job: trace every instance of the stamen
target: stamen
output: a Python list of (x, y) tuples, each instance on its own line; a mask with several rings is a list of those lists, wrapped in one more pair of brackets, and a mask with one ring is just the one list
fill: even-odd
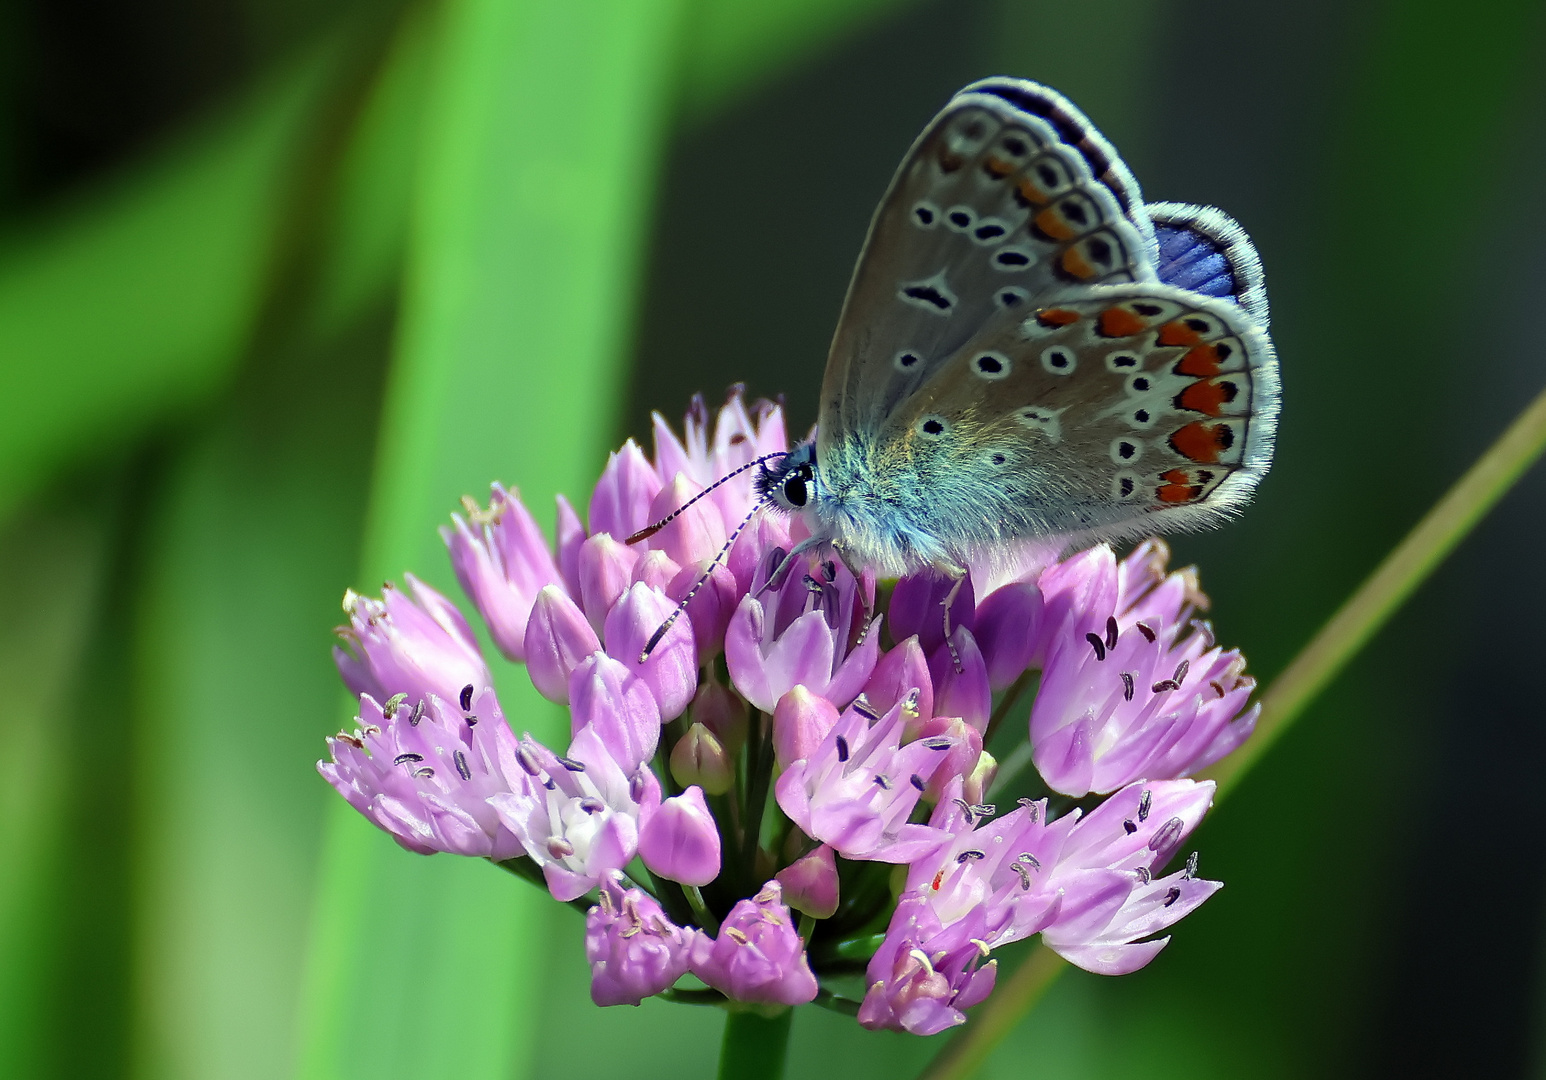
[(577, 760), (562, 756), (558, 756), (557, 761), (566, 769), (573, 772), (583, 772), (587, 769), (583, 763)]
[(453, 759), (458, 772), (464, 781), (470, 782), (472, 775), (465, 756), (464, 752), (458, 749), (454, 752)]
[(989, 945), (981, 939), (975, 938), (970, 938), (969, 942), (977, 946), (983, 958), (989, 957), (991, 951)]
[(1115, 649), (1118, 641), (1119, 633), (1118, 623), (1114, 616), (1107, 616), (1105, 643), (1108, 649)]
[(607, 808), (607, 804), (599, 798), (594, 796), (586, 796), (579, 801), (579, 808), (588, 814), (599, 813)]
[(862, 694), (853, 702), (852, 707), (856, 713), (872, 724), (879, 720), (880, 716), (869, 702), (866, 696)]
[(1026, 867), (1019, 862), (1015, 862), (1010, 865), (1020, 879), (1022, 890), (1029, 891), (1032, 886), (1030, 874)]
[(519, 746), (516, 751), (516, 757), (523, 770), (533, 777), (539, 776), (541, 772), (540, 766), (535, 758), (525, 746)]
[(1125, 701), (1131, 702), (1134, 696), (1135, 688), (1133, 673), (1127, 672), (1123, 672), (1119, 674), (1124, 687), (1123, 695)]
[(874, 778), (873, 782), (884, 790), (888, 791), (892, 790), (892, 785), (889, 779), (883, 774), (877, 774)]
[(1035, 801), (1028, 798), (1021, 798), (1017, 800), (1019, 805), (1028, 810), (1028, 820), (1033, 824), (1037, 822), (1039, 817), (1039, 806)]
[(398, 708), (408, 699), (408, 693), (398, 693), (390, 697), (382, 707), (382, 714), (383, 720), (390, 720), (395, 714)]
[(1188, 660), (1182, 660), (1175, 670), (1172, 680), (1178, 688), (1183, 684), (1185, 677), (1189, 671), (1190, 664)]
[(1183, 880), (1190, 880), (1195, 878), (1198, 870), (1199, 852), (1193, 851), (1188, 857), (1183, 872)]
[(1185, 826), (1181, 818), (1172, 816), (1151, 838), (1147, 846), (1152, 851), (1158, 852), (1173, 845), (1179, 838)]
[(464, 717), (466, 724), (470, 727), (476, 726), (478, 722), (478, 717), (474, 715), (469, 714)]
[(1218, 697), (1222, 698), (1226, 696), (1226, 692), (1221, 684), (1217, 681), (1210, 681), (1209, 686), (1217, 693)]
[(1144, 866), (1138, 866), (1134, 871), (1138, 878), (1141, 884), (1146, 886), (1152, 882), (1152, 875), (1149, 869)]
[(1167, 893), (1162, 906), (1167, 908), (1176, 902), (1181, 897), (1181, 890), (1176, 887), (1172, 887)]
[(973, 849), (969, 849), (961, 852), (957, 857), (956, 860), (959, 865), (968, 861), (976, 861), (986, 858), (985, 852)]
[(850, 750), (847, 740), (843, 736), (839, 735), (835, 737), (835, 742), (838, 759), (840, 763), (845, 763), (849, 760)]
[(1094, 650), (1097, 661), (1104, 661), (1106, 657), (1106, 647), (1104, 642), (1101, 637), (1093, 632), (1090, 632), (1085, 635), (1087, 640)]
[(411, 774), (414, 778), (431, 778), (435, 775), (433, 768), (426, 766), (414, 770)]
[(562, 837), (550, 837), (546, 844), (547, 851), (553, 859), (562, 859), (574, 855), (575, 849), (573, 845)]
[(918, 948), (914, 948), (909, 951), (909, 955), (915, 958), (923, 967), (931, 978), (935, 974), (933, 966), (928, 955)]
[(1039, 860), (1033, 853), (1027, 852), (1022, 852), (1017, 857), (1016, 864), (1026, 864), (1035, 869), (1040, 870), (1042, 865)]
[(409, 719), (410, 726), (417, 727), (423, 717), (425, 709), (425, 701), (421, 698), (415, 705)]
[(949, 737), (936, 737), (922, 741), (922, 745), (926, 748), (935, 751), (941, 751), (950, 749), (954, 743)]
[(967, 820), (968, 825), (975, 825), (975, 816), (974, 811), (971, 805), (961, 798), (957, 798), (952, 801), (961, 809), (963, 815)]
[(1152, 692), (1156, 694), (1173, 691), (1179, 688), (1178, 684), (1172, 680), (1164, 680), (1154, 683), (1151, 688)]
[(724, 930), (725, 934), (729, 936), (738, 944), (744, 946), (749, 944), (749, 939), (745, 933), (734, 927), (729, 927)]
[(1124, 831), (1129, 835), (1136, 833), (1137, 829), (1137, 825), (1130, 819), (1125, 819), (1123, 822)]
[(405, 752), (394, 758), (394, 765), (401, 765), (408, 762), (420, 762), (424, 760), (422, 755), (414, 752)]
[(1152, 806), (1152, 792), (1148, 789), (1142, 790), (1138, 807), (1138, 822), (1145, 822), (1150, 814)]
[(927, 784), (920, 775), (915, 773), (910, 776), (910, 782), (915, 788), (921, 792), (926, 790)]
[(1141, 621), (1136, 623), (1136, 627), (1151, 645), (1157, 640), (1157, 635), (1154, 629)]
[(460, 703), (462, 711), (466, 712), (470, 711), (472, 703), (474, 691), (474, 684), (467, 684), (460, 690)]
[(972, 812), (977, 816), (983, 818), (987, 818), (996, 815), (997, 809), (995, 804), (977, 804), (971, 807)]

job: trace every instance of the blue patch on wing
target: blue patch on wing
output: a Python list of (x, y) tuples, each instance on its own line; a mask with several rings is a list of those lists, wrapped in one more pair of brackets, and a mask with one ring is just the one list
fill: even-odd
[(1222, 245), (1202, 233), (1187, 227), (1156, 223), (1159, 254), (1157, 273), (1162, 282), (1208, 296), (1238, 301), (1236, 278)]

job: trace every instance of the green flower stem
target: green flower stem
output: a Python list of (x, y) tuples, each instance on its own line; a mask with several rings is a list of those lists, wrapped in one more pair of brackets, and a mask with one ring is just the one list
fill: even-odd
[(698, 886), (683, 886), (683, 892), (692, 911), (698, 926), (707, 934), (717, 937), (719, 930), (719, 923), (709, 909)]
[(793, 1009), (785, 1008), (770, 1018), (754, 1011), (731, 1011), (727, 1015), (722, 1044), (718, 1075), (719, 1080), (781, 1080), (784, 1074)]
[[(1468, 470), (1329, 620), (1260, 698), (1262, 712), (1255, 735), (1240, 750), (1201, 775), (1219, 782), (1218, 799), (1222, 799), (1415, 590), (1546, 449), (1546, 394), (1543, 390), (1475, 464)], [(966, 1026), (919, 1076), (919, 1080), (964, 1080), (973, 1075), (996, 1046), (1040, 998), (1067, 963), (1039, 944), (1030, 957), (977, 1009)]]

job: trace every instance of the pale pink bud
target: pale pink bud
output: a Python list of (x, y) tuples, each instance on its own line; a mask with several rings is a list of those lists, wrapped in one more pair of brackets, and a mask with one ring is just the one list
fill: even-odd
[(839, 901), (839, 880), (833, 851), (830, 846), (824, 844), (779, 872), (776, 877), (783, 888), (785, 901), (792, 908), (817, 919), (829, 918), (836, 912)]
[(714, 819), (705, 802), (702, 789), (695, 785), (685, 790), (682, 795), (667, 799), (644, 821), (640, 834), (639, 853), (647, 867), (656, 875), (690, 886), (705, 886), (718, 877), (721, 867), (721, 845)]
[(548, 700), (563, 704), (569, 702), (569, 679), (576, 667), (587, 657), (601, 649), (600, 641), (581, 610), (559, 586), (549, 584), (538, 593), (525, 633), (524, 650), (528, 672), (535, 688)]
[(733, 786), (735, 773), (733, 763), (720, 742), (710, 730), (701, 723), (693, 723), (671, 751), (670, 764), (671, 774), (682, 787), (698, 785), (709, 795), (722, 795)]
[(838, 720), (839, 713), (832, 703), (820, 696), (812, 693), (803, 685), (797, 685), (783, 695), (778, 701), (773, 718), (773, 741), (776, 759), (781, 768), (786, 768), (793, 762), (806, 759), (816, 752), (822, 741)]

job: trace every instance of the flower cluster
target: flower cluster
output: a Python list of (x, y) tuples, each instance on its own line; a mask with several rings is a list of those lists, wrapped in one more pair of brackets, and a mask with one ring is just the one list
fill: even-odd
[[(515, 493), (496, 485), (486, 509), (469, 500), (444, 533), (456, 576), (502, 654), (524, 663), (536, 690), (570, 710), (571, 739), (561, 753), (507, 725), (474, 633), (452, 602), (413, 577), (378, 600), (347, 593), (337, 667), (360, 701), (359, 730), (333, 738), (321, 773), (354, 807), (412, 852), (480, 856), (545, 885), (556, 899), (588, 907), (585, 935), (597, 1005), (635, 1004), (692, 976), (724, 999), (779, 1007), (817, 1000), (856, 1013), (862, 1025), (931, 1034), (956, 1024), (994, 988), (997, 948), (1033, 935), (1075, 965), (1109, 975), (1140, 969), (1168, 942), (1162, 933), (1220, 887), (1196, 876), (1196, 854), (1166, 871), (1211, 804), (1213, 784), (1186, 778), (1241, 745), (1256, 721), (1241, 655), (1216, 646), (1193, 572), (1166, 572), (1167, 549), (1151, 540), (1121, 559), (1103, 545), (1064, 558), (1029, 550), (1010, 567), (974, 568), (958, 589), (927, 574), (902, 578), (887, 592), (836, 560), (784, 565), (805, 532), (799, 520), (754, 510), (753, 463), (788, 448), (780, 408), (734, 394), (713, 421), (696, 400), (680, 437), (657, 415), (653, 460), (631, 441), (608, 460), (584, 517), (560, 497), (553, 544)], [(821, 979), (868, 957), (863, 1001), (843, 1001)]]

